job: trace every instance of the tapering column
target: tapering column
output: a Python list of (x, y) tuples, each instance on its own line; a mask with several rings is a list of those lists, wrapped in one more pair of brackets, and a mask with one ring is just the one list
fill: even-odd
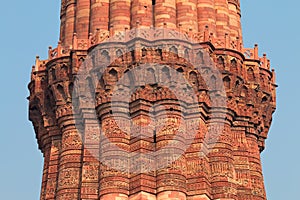
[(176, 0), (177, 20), (177, 26), (180, 30), (187, 31), (191, 31), (198, 32), (198, 28), (197, 11), (197, 0), (187, 0), (189, 1), (183, 0)]
[(108, 30), (109, 28), (109, 0), (92, 0), (91, 3), (91, 11), (90, 32), (93, 33), (98, 29), (103, 30)]
[[(59, 159), (61, 147), (61, 140), (60, 136), (57, 136), (52, 138), (50, 153), (49, 162), (48, 173), (47, 177), (46, 194), (45, 199), (48, 200), (54, 200), (56, 195), (56, 191), (58, 182), (57, 183), (58, 175)], [(55, 131), (55, 132), (59, 131), (55, 128), (49, 131), (51, 132)]]
[[(130, 151), (130, 195), (134, 196), (143, 191), (148, 194), (155, 194), (156, 190), (155, 163), (155, 127), (153, 116), (153, 112), (150, 112), (152, 106), (151, 102), (144, 100), (150, 97), (139, 93), (140, 99), (135, 101), (131, 103), (131, 114), (132, 122), (131, 126)], [(144, 93), (148, 94), (147, 92)]]
[(101, 200), (127, 200), (129, 195), (129, 164), (128, 160), (129, 150), (129, 134), (130, 121), (128, 117), (128, 113), (121, 111), (124, 106), (121, 102), (118, 105), (117, 110), (111, 110), (110, 103), (102, 104), (101, 108), (98, 113), (101, 120), (101, 129), (100, 162), (100, 172), (101, 170), (100, 183), (99, 187), (100, 189), (99, 194)]
[(176, 0), (156, 0), (154, 16), (155, 20), (155, 27), (158, 27), (172, 29), (176, 29), (177, 25), (176, 18)]
[(212, 195), (214, 199), (220, 199), (235, 200), (237, 192), (236, 185), (234, 181), (235, 177), (235, 171), (233, 161), (234, 161), (233, 154), (233, 148), (232, 144), (233, 138), (231, 134), (230, 124), (221, 119), (212, 119), (209, 124), (209, 129), (210, 139), (209, 143), (210, 149), (209, 154), (209, 158), (211, 169), (211, 181)]
[(70, 47), (68, 46), (72, 45), (73, 37), (75, 29), (75, 24), (76, 6), (76, 0), (66, 0), (66, 8), (65, 6), (66, 12), (65, 26), (64, 35), (64, 41), (62, 44), (63, 46)]
[(248, 148), (245, 131), (245, 127), (242, 126), (243, 122), (242, 121), (240, 122), (236, 121), (235, 123), (236, 127), (232, 127), (232, 134), (234, 138), (233, 142), (234, 146), (234, 163), (236, 175), (237, 187), (237, 199), (251, 199), (251, 182), (249, 158)]
[(73, 113), (72, 106), (68, 104), (58, 106), (57, 113), (58, 123), (62, 133), (62, 142), (61, 153), (59, 163), (59, 172), (57, 192), (56, 199), (58, 200), (75, 199), (79, 199), (80, 184), (81, 180), (82, 158), (82, 138), (80, 133), (76, 126), (75, 117)]
[(131, 7), (131, 28), (150, 28), (152, 25), (153, 18), (152, 15), (153, 14), (152, 7), (152, 1), (150, 0), (132, 0)]
[(214, 6), (216, 14), (216, 29), (217, 37), (224, 38), (226, 34), (230, 34), (229, 20), (230, 20), (229, 14), (228, 1), (229, 0), (214, 0)]
[(60, 40), (63, 44), (65, 40), (65, 36), (66, 20), (66, 6), (67, 0), (61, 0), (61, 4), (60, 19)]
[[(193, 113), (193, 114), (186, 116), (187, 124), (187, 134), (186, 143), (190, 144), (186, 152), (187, 164), (187, 181), (188, 195), (193, 196), (192, 200), (197, 198), (198, 196), (207, 197), (207, 198), (211, 197), (210, 173), (211, 173), (209, 161), (208, 156), (208, 146), (206, 143), (205, 138), (207, 135), (207, 127), (205, 123), (198, 113)], [(194, 112), (198, 110), (195, 106)]]
[(130, 30), (131, 12), (131, 1), (129, 0), (110, 0), (110, 12), (109, 16), (110, 24), (110, 28), (112, 33), (115, 33), (124, 31), (126, 29)]
[(51, 149), (49, 145), (49, 144), (45, 146), (44, 149), (43, 157), (44, 157), (43, 161), (44, 161), (42, 177), (41, 191), (40, 196), (40, 200), (45, 200), (46, 198), (47, 189), (48, 173), (49, 169), (50, 153)]
[(77, 0), (76, 9), (76, 22), (75, 26), (76, 30), (75, 30), (78, 39), (88, 39), (89, 33), (90, 33), (89, 29), (90, 15), (90, 0)]
[[(186, 183), (186, 167), (185, 144), (185, 139), (186, 125), (179, 105), (173, 99), (168, 102), (161, 101), (159, 106), (155, 108), (156, 116), (156, 148), (157, 158), (156, 156), (157, 164), (157, 200), (166, 200), (171, 199), (182, 200), (186, 200), (186, 194), (187, 190)], [(169, 94), (165, 94), (170, 98)]]
[(84, 121), (84, 139), (83, 137), (84, 147), (82, 163), (81, 188), (81, 199), (87, 199), (85, 200), (94, 199), (92, 200), (98, 199), (99, 193), (99, 175), (100, 163), (99, 159), (100, 132), (99, 123), (95, 115), (93, 110), (87, 110), (85, 109), (82, 114)]
[[(149, 80), (143, 79), (148, 76), (143, 76), (142, 72), (138, 70), (130, 71), (124, 74), (119, 84), (123, 84), (121, 88), (115, 92), (117, 96), (119, 108), (114, 108), (119, 112), (123, 111), (125, 113), (128, 108), (129, 118), (122, 123), (125, 124), (120, 127), (130, 134), (129, 170), (130, 183), (129, 184), (129, 199), (132, 200), (142, 200), (141, 199), (156, 200), (156, 194), (155, 159), (155, 120), (153, 115), (154, 113), (152, 101), (154, 100), (153, 88), (144, 84)], [(126, 103), (126, 94), (130, 94), (132, 93), (130, 101)], [(132, 91), (133, 88), (139, 86), (143, 86), (135, 90)], [(136, 54), (136, 59), (140, 55)]]
[(228, 0), (228, 4), (230, 20), (229, 19), (230, 32), (231, 30), (230, 35), (233, 38), (231, 39), (236, 39), (237, 37), (241, 39), (242, 39), (241, 21), (241, 15), (240, 4), (239, 0)]
[(197, 3), (198, 28), (199, 33), (200, 32), (204, 32), (207, 26), (210, 32), (211, 33), (216, 34), (216, 17), (215, 4), (215, 0), (198, 0)]
[[(41, 196), (40, 197), (41, 200), (45, 200), (46, 199), (47, 187), (48, 178), (49, 168), (50, 159), (51, 151), (51, 138), (49, 137), (49, 133), (45, 127), (44, 124), (45, 123), (42, 115), (37, 115), (39, 116), (34, 116), (37, 117), (34, 122), (38, 122), (38, 138), (40, 139), (41, 143), (39, 143), (41, 149), (43, 153), (44, 161), (43, 171), (42, 180)], [(43, 112), (44, 114), (44, 110), (40, 110)], [(40, 89), (42, 88), (37, 88)]]
[(259, 200), (264, 200), (266, 199), (266, 195), (264, 185), (262, 170), (260, 159), (260, 153), (258, 145), (258, 141), (257, 137), (253, 134), (246, 134), (247, 141), (248, 145), (249, 161), (250, 168), (251, 184), (251, 189), (252, 199)]

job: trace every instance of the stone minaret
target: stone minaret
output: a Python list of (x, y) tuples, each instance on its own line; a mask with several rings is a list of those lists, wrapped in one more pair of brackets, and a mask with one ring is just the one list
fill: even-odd
[[(276, 102), (274, 69), (270, 71), (270, 62), (266, 56), (259, 57), (257, 44), (252, 48), (244, 48), (242, 41), (240, 0), (62, 0), (60, 18), (60, 38), (56, 48), (49, 47), (49, 56), (45, 61), (37, 58), (31, 74), (29, 105), (29, 117), (33, 124), (39, 147), (43, 154), (44, 165), (40, 200), (211, 200), (266, 200), (260, 156), (269, 130)], [(74, 95), (84, 91), (76, 83), (81, 68), (86, 68), (89, 95)], [(129, 102), (121, 101), (113, 109), (111, 102), (116, 94), (128, 94), (132, 92)], [(131, 71), (145, 69), (131, 82), (121, 81), (122, 77), (129, 76)], [(176, 91), (192, 90), (195, 98), (188, 95), (181, 97), (175, 95)], [(167, 66), (157, 73), (157, 68), (149, 68), (149, 62)], [(189, 84), (179, 84), (178, 74), (184, 77)], [(124, 47), (132, 46), (131, 51), (124, 52)], [(101, 71), (101, 76), (93, 76), (95, 71)], [(89, 106), (89, 97), (92, 101), (93, 109)], [(196, 67), (189, 63), (196, 63)]]

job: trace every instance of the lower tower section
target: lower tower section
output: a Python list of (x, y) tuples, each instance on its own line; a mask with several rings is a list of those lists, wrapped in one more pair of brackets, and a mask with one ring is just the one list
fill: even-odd
[[(257, 46), (253, 49), (242, 49), (218, 48), (214, 41), (201, 41), (198, 34), (194, 36), (168, 29), (136, 29), (112, 36), (107, 32), (97, 33), (87, 42), (88, 49), (82, 48), (82, 40), (74, 39), (74, 49), (70, 51), (64, 50), (59, 46), (55, 49), (49, 48), (49, 59), (44, 61), (38, 59), (32, 71), (29, 102), (30, 118), (35, 128), (39, 145), (44, 155), (44, 169), (41, 194), (41, 199), (66, 199), (133, 200), (137, 199), (164, 200), (205, 200), (266, 199), (261, 168), (260, 157), (275, 108), (275, 83), (274, 72), (269, 71), (269, 62), (266, 57), (258, 58)], [(99, 43), (101, 38), (109, 38)], [(201, 38), (205, 38), (205, 30)]]

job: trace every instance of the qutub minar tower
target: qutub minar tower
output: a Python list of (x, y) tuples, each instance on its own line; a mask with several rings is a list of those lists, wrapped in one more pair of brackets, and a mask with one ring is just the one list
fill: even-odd
[[(260, 156), (263, 150), (276, 105), (276, 87), (274, 70), (270, 70), (270, 62), (265, 54), (259, 58), (257, 45), (252, 48), (244, 48), (242, 41), (240, 0), (61, 0), (60, 39), (56, 48), (49, 47), (49, 59), (43, 60), (37, 59), (31, 75), (29, 103), (29, 117), (33, 124), (39, 147), (43, 154), (44, 164), (40, 200), (215, 200), (262, 200), (266, 199)], [(89, 89), (85, 92), (95, 95), (74, 95), (83, 90), (75, 84), (81, 67), (86, 68)], [(130, 75), (127, 71), (142, 70), (152, 63), (168, 66), (157, 72), (151, 67), (127, 81), (121, 82), (122, 77)], [(112, 112), (111, 104), (114, 93), (131, 94), (130, 102), (119, 101), (117, 106)], [(174, 94), (190, 88), (194, 92), (196, 103), (190, 103), (191, 96), (187, 95), (180, 98)], [(90, 96), (94, 98), (93, 110), (85, 104)], [(178, 84), (178, 74), (184, 77), (189, 84)], [(100, 71), (104, 69), (99, 76), (93, 76), (92, 71)], [(191, 45), (183, 38), (189, 38), (196, 43)], [(221, 77), (221, 83), (217, 81), (216, 70)], [(198, 67), (189, 64), (192, 60), (200, 65)], [(100, 45), (95, 56), (89, 56)], [(122, 51), (125, 46), (132, 50), (127, 52)], [(169, 89), (158, 83), (169, 84)], [(113, 37), (115, 42), (106, 42)], [(76, 109), (74, 104), (82, 106)]]

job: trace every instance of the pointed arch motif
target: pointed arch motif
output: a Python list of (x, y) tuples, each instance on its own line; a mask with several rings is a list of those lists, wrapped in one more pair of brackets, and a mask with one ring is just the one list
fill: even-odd
[(121, 49), (118, 49), (116, 52), (116, 56), (119, 61), (123, 61), (124, 60), (123, 55), (123, 53)]
[(109, 72), (109, 80), (115, 82), (119, 81), (118, 80), (118, 73), (113, 67)]
[(58, 96), (57, 100), (66, 100), (67, 98), (67, 96), (65, 92), (64, 87), (60, 84), (58, 84), (56, 88), (58, 93), (59, 93), (59, 98)]
[(189, 78), (191, 83), (192, 83), (193, 86), (198, 87), (199, 85), (198, 77), (196, 72), (195, 71), (191, 71), (189, 74)]
[(135, 81), (134, 77), (135, 78), (131, 71), (127, 69), (124, 73), (124, 80), (123, 78), (124, 82), (123, 80), (124, 85), (126, 85), (126, 86), (131, 88), (135, 86)]
[(268, 97), (266, 96), (264, 96), (261, 101), (261, 103), (266, 103), (268, 101)]
[(182, 73), (185, 71), (180, 67), (176, 69), (177, 72)]
[(170, 52), (176, 55), (178, 55), (178, 49), (174, 46), (172, 46), (169, 50)]
[(148, 68), (147, 71), (147, 73), (145, 78), (147, 78), (149, 82), (149, 83), (153, 84), (157, 83), (155, 74), (155, 70), (151, 68)]
[(189, 51), (190, 50), (186, 49), (184, 51), (184, 58), (187, 60), (185, 61), (190, 61)]
[(171, 80), (170, 71), (168, 67), (164, 66), (162, 69), (162, 80), (160, 81), (165, 82), (169, 82)]
[(110, 62), (110, 58), (109, 53), (107, 50), (103, 50), (101, 53), (100, 58), (100, 62), (103, 63), (109, 63)]
[(255, 81), (255, 77), (253, 68), (251, 67), (250, 66), (247, 70), (247, 75), (248, 81), (252, 81), (250, 82)]
[(178, 58), (179, 57), (178, 53), (178, 49), (174, 46), (172, 46), (169, 50), (171, 58)]
[(235, 58), (233, 58), (230, 62), (230, 70), (233, 72), (237, 72), (238, 68), (238, 64)]
[(245, 86), (244, 85), (241, 89), (240, 97), (243, 98), (247, 98), (248, 94), (248, 88)]
[(204, 64), (204, 56), (202, 51), (198, 51), (196, 55), (196, 63)]
[(225, 60), (223, 56), (219, 56), (217, 60), (217, 67), (222, 70), (225, 70)]
[(210, 78), (209, 87), (210, 90), (216, 90), (217, 88), (217, 79), (213, 74)]
[(224, 86), (226, 90), (230, 89), (231, 87), (231, 79), (227, 76), (226, 75), (223, 79)]
[(87, 80), (86, 78), (88, 88), (87, 88), (90, 93), (91, 98), (92, 97), (95, 96), (95, 91), (96, 93), (92, 78), (91, 77), (87, 77)]
[(147, 54), (147, 50), (144, 46), (142, 49), (142, 57), (145, 57)]

